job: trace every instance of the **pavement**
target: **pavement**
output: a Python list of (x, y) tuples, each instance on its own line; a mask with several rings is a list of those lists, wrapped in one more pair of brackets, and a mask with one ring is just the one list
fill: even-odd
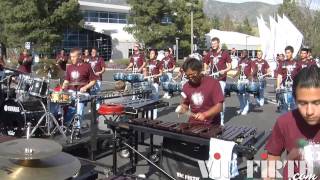
[[(265, 130), (270, 131), (274, 124), (276, 119), (280, 114), (276, 112), (275, 95), (274, 86), (275, 80), (271, 79), (267, 79), (267, 87), (265, 91), (266, 102), (263, 107), (251, 106), (249, 113), (246, 115), (236, 115), (236, 112), (239, 108), (239, 102), (235, 93), (225, 99), (225, 124), (239, 125), (244, 126), (251, 126), (257, 127), (258, 131), (261, 131)], [(188, 117), (181, 115), (179, 119), (177, 115), (174, 111), (181, 99), (178, 94), (169, 100), (164, 100), (169, 102), (169, 106), (158, 110), (158, 119), (163, 121), (186, 122)], [(147, 174), (147, 179), (154, 180), (160, 179), (159, 174), (155, 172), (153, 168), (150, 168), (149, 164), (145, 161), (140, 161), (137, 170), (136, 174)], [(103, 89), (109, 89), (113, 88), (114, 84), (112, 83), (113, 79), (113, 74), (118, 71), (112, 70), (107, 70), (103, 76), (103, 80), (107, 82), (103, 84)], [(97, 161), (112, 166), (112, 156), (108, 156)], [(129, 162), (128, 159), (124, 159), (120, 157), (118, 159), (119, 167)], [(155, 136), (155, 144), (159, 144), (163, 141), (161, 137)], [(263, 152), (263, 148), (256, 154), (255, 159), (260, 159), (260, 154)], [(139, 147), (142, 153), (146, 153), (146, 147)], [(108, 170), (101, 167), (97, 168), (102, 172), (107, 172)], [(250, 98), (254, 105), (254, 101), (255, 102), (253, 97)], [(104, 175), (100, 173), (100, 177), (104, 177)], [(233, 80), (228, 79), (229, 83)]]

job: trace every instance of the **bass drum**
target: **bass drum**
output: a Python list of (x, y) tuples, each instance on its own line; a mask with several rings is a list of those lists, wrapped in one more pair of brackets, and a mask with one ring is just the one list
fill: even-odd
[[(0, 124), (1, 132), (6, 135), (17, 136), (19, 137), (25, 135), (24, 132), (25, 132), (27, 123), (30, 122), (32, 127), (34, 127), (45, 112), (45, 106), (43, 102), (37, 99), (30, 99), (23, 101), (21, 101), (13, 99), (8, 99), (10, 100), (4, 101), (0, 107)], [(43, 121), (43, 124), (45, 124), (45, 121)]]

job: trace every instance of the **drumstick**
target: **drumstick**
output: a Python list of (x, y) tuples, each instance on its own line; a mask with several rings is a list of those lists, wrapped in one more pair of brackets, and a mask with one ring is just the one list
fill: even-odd
[[(181, 105), (177, 106), (177, 107), (175, 111), (177, 114), (178, 112), (178, 119), (180, 114), (180, 113), (182, 109), (182, 106)], [(194, 114), (192, 112), (188, 111), (183, 114), (186, 114), (188, 116), (193, 116)]]

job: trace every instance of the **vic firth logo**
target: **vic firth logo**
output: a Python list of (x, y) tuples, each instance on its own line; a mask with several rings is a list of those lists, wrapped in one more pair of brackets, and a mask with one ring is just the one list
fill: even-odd
[(20, 112), (20, 108), (15, 106), (9, 106), (5, 105), (4, 107), (4, 111), (15, 112)]

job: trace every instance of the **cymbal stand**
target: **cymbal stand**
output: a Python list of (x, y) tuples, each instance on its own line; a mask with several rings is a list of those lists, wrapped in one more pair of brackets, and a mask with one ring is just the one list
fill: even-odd
[[(50, 120), (52, 120), (56, 127), (63, 136), (66, 141), (67, 139), (66, 135), (65, 133), (54, 116), (50, 111), (51, 107), (51, 100), (49, 95), (45, 98), (47, 98), (47, 108), (45, 107), (44, 106), (45, 112), (39, 120), (35, 127), (34, 127), (29, 135), (30, 136), (32, 136), (39, 127), (44, 120), (46, 121), (47, 132), (45, 133), (49, 136), (52, 136), (54, 134), (55, 130), (55, 128), (51, 133), (50, 128), (50, 124), (51, 126)], [(49, 80), (49, 85), (50, 83), (50, 78)]]

